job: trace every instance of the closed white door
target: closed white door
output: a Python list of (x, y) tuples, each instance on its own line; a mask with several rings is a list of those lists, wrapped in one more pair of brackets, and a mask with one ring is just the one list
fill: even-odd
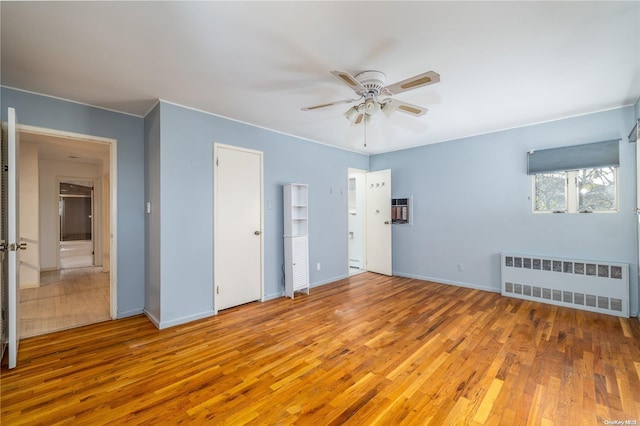
[(263, 252), (262, 217), (263, 213), (262, 152), (215, 144), (214, 151), (214, 307), (219, 310), (262, 299), (263, 263)]
[(387, 169), (366, 174), (366, 270), (386, 275), (392, 275), (392, 243), (391, 210), (391, 170)]
[(8, 288), (7, 296), (8, 300), (7, 332), (8, 336), (8, 368), (15, 368), (17, 363), (19, 340), (19, 265), (19, 255), (21, 243), (19, 233), (18, 165), (19, 151), (19, 141), (17, 129), (17, 122), (15, 109), (9, 107), (8, 112), (7, 137), (8, 143), (7, 170), (7, 200), (5, 200), (7, 208), (7, 218), (8, 226), (6, 239), (8, 250), (7, 254)]

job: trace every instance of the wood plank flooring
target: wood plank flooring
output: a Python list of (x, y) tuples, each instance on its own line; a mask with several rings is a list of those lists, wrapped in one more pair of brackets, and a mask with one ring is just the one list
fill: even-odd
[(220, 312), (218, 316), (159, 331), (145, 317), (139, 316), (22, 340), (17, 369), (1, 371), (1, 424), (221, 424), (377, 425), (406, 424), (427, 425), (490, 424), (603, 425), (613, 421), (640, 423), (640, 324), (636, 318), (626, 319), (508, 298), (492, 293), (410, 279), (365, 273), (311, 290), (311, 294), (246, 305)]
[(41, 274), (41, 287), (20, 289), (19, 317), (20, 335), (23, 338), (35, 336), (89, 324), (110, 320), (109, 281), (109, 272), (103, 273), (100, 267), (79, 268), (45, 272)]

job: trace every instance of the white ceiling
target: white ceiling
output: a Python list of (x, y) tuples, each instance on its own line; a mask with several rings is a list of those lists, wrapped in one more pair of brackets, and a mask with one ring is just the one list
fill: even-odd
[[(615, 2), (271, 2), (5, 2), (1, 2), (1, 84), (142, 116), (160, 99), (314, 141), (367, 153), (385, 152), (634, 104), (640, 93), (640, 1)], [(379, 113), (367, 128), (368, 148), (363, 147), (363, 127), (353, 127), (342, 114), (350, 105), (340, 105), (312, 111), (300, 111), (302, 107), (354, 97), (352, 91), (330, 74), (331, 69), (355, 73), (371, 69), (385, 72), (389, 84), (432, 69), (442, 75), (440, 83), (397, 95), (398, 99), (430, 108), (426, 116), (417, 118), (397, 113), (389, 119)]]

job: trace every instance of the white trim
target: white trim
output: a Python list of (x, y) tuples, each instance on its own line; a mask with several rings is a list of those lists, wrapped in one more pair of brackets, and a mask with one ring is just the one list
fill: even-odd
[(9, 86), (0, 85), (0, 87), (12, 90), (30, 94), (49, 98), (67, 102), (79, 105), (86, 106), (107, 111), (114, 113), (126, 115), (135, 117), (140, 118), (145, 118), (143, 116), (108, 108), (87, 103), (74, 100), (51, 95), (27, 90)]
[(175, 319), (168, 321), (156, 323), (153, 319), (152, 321), (156, 327), (160, 330), (184, 324), (201, 319), (210, 317), (216, 315), (213, 310), (208, 310), (203, 312)]
[[(92, 217), (91, 223), (92, 239), (91, 239), (93, 255), (92, 256), (92, 266), (100, 266), (96, 263), (102, 264), (102, 240), (105, 236), (101, 226), (102, 222), (102, 197), (97, 201), (94, 189), (101, 180), (103, 174), (96, 178), (67, 176), (63, 175), (56, 175), (56, 186), (58, 203), (60, 202), (60, 184), (64, 182), (77, 181), (91, 182), (92, 188), (92, 192), (91, 199), (92, 203), (91, 210)], [(57, 269), (60, 270), (60, 256), (61, 246), (60, 235), (61, 231), (60, 226), (60, 208), (58, 204), (57, 214), (55, 220), (56, 225), (57, 245), (56, 261)], [(99, 227), (100, 229), (99, 235), (95, 230)], [(95, 261), (100, 257), (100, 262)]]
[(139, 118), (144, 118), (161, 102), (209, 115), (225, 119), (287, 136), (330, 147), (341, 150), (368, 156), (388, 153), (421, 147), (434, 144), (454, 141), (495, 133), (563, 120), (573, 118), (629, 107), (633, 107), (640, 99), (640, 92), (635, 101), (635, 102), (594, 111), (575, 114), (552, 119), (539, 121), (476, 133), (445, 139), (438, 140), (400, 148), (381, 151), (369, 152), (364, 152), (310, 139), (258, 125), (232, 118), (193, 107), (189, 107), (178, 103), (166, 100), (161, 98), (157, 98), (151, 108), (143, 115), (139, 115), (107, 108), (78, 101), (22, 89), (4, 85), (0, 85), (0, 87), (31, 94), (50, 98), (99, 109), (119, 114), (127, 115)]
[(349, 277), (348, 273), (347, 275), (340, 275), (327, 279), (315, 282), (310, 284), (310, 288), (313, 288), (328, 284), (349, 278)]
[(225, 116), (203, 110), (196, 108), (190, 107), (173, 102), (162, 99), (159, 99), (159, 102), (163, 102), (175, 106), (208, 115), (239, 123), (271, 132), (300, 140), (302, 140), (322, 145), (341, 150), (369, 156), (370, 154), (363, 152), (334, 145), (310, 139), (262, 126)]
[(581, 117), (585, 116), (634, 106), (635, 103), (612, 107), (594, 111), (575, 114), (547, 120), (545, 120), (518, 125), (476, 133), (445, 139), (438, 140), (431, 142), (425, 142), (420, 144), (391, 150), (372, 153), (369, 155), (374, 155), (383, 154), (422, 147), (439, 143), (452, 142), (459, 141), (470, 138), (518, 129), (522, 129), (527, 127), (539, 125), (568, 119)]
[[(554, 173), (565, 173), (565, 197), (566, 205), (565, 210), (559, 213), (572, 214), (577, 214), (586, 213), (579, 210), (579, 200), (577, 178), (580, 170), (594, 169), (593, 166), (585, 169), (571, 170), (560, 172), (556, 172), (540, 173), (531, 175), (531, 194), (530, 198), (532, 205), (532, 212), (537, 215), (554, 214), (556, 211), (546, 210), (536, 210), (536, 176), (543, 174)], [(614, 170), (615, 194), (615, 208), (608, 210), (594, 210), (587, 213), (591, 214), (610, 214), (619, 213), (619, 201), (620, 197), (619, 190), (619, 167), (615, 165)]]
[(442, 278), (428, 277), (419, 275), (402, 273), (402, 272), (393, 271), (393, 276), (405, 277), (406, 278), (417, 279), (423, 281), (431, 282), (436, 284), (453, 285), (455, 286), (473, 289), (497, 293), (501, 293), (501, 289), (492, 287), (468, 283), (441, 279)]
[(26, 125), (18, 125), (17, 130), (21, 133), (25, 133), (49, 136), (60, 138), (73, 139), (81, 142), (104, 143), (109, 145), (110, 157), (109, 162), (110, 172), (110, 247), (110, 315), (112, 319), (118, 318), (117, 299), (117, 212), (117, 140), (115, 139), (71, 132)]
[(222, 148), (234, 150), (258, 155), (260, 159), (260, 301), (265, 302), (264, 287), (264, 164), (263, 159), (264, 153), (261, 151), (230, 145), (214, 142), (213, 147), (213, 155), (212, 162), (214, 183), (213, 181), (213, 202), (214, 222), (213, 227), (214, 231), (213, 242), (214, 257), (213, 262), (213, 294), (214, 298), (213, 303), (213, 315), (217, 315), (218, 311), (216, 293), (216, 276), (218, 268), (215, 266), (220, 262), (218, 261), (219, 247), (218, 230), (219, 226), (218, 219), (219, 219), (217, 198), (218, 196), (218, 167), (216, 167), (216, 161), (218, 157), (218, 149)]
[[(366, 206), (362, 213), (362, 226), (360, 231), (362, 232), (362, 260), (361, 271), (366, 272), (367, 263), (366, 236), (367, 238), (366, 226)], [(363, 179), (366, 179), (366, 176), (369, 171), (363, 169), (348, 167), (347, 170), (347, 196), (348, 198), (349, 178), (350, 174), (358, 174), (363, 176)], [(347, 277), (350, 276), (349, 235), (349, 225), (348, 223), (350, 214), (348, 210), (349, 207), (347, 202), (347, 208), (345, 217), (347, 218)], [(364, 190), (361, 196), (364, 197), (364, 204), (366, 205), (367, 192), (366, 189), (366, 181), (363, 185)]]
[(146, 118), (146, 116), (148, 116), (151, 111), (156, 108), (156, 106), (160, 104), (160, 99), (156, 99), (156, 100), (150, 108), (146, 111), (142, 117), (142, 118)]

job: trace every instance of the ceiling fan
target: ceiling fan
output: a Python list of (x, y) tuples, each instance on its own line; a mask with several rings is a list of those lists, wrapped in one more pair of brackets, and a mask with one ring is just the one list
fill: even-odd
[[(429, 71), (387, 86), (385, 85), (386, 75), (379, 71), (371, 70), (361, 72), (353, 76), (349, 73), (344, 71), (331, 71), (332, 75), (354, 90), (360, 98), (342, 100), (314, 106), (301, 108), (304, 112), (335, 105), (358, 102), (358, 104), (350, 108), (343, 114), (354, 125), (360, 124), (364, 119), (381, 111), (388, 117), (391, 113), (398, 111), (415, 116), (421, 116), (427, 113), (427, 108), (401, 101), (390, 97), (403, 92), (439, 82), (440, 78), (439, 74), (433, 71)], [(389, 97), (381, 99), (384, 95)]]

